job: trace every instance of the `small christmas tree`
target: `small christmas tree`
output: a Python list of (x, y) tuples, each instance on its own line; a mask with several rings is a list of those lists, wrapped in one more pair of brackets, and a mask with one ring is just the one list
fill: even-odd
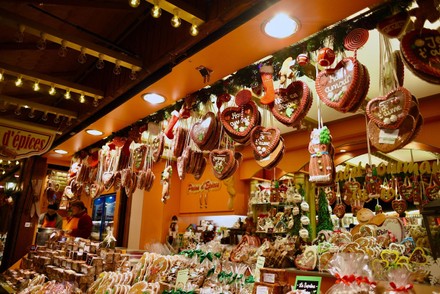
[(318, 199), (318, 217), (317, 232), (319, 232), (322, 230), (333, 230), (333, 225), (328, 207), (328, 202), (324, 189), (320, 188), (319, 190)]

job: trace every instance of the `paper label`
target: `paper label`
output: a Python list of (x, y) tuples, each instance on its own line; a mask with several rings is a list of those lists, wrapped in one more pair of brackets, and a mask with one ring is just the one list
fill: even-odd
[(275, 279), (276, 275), (273, 273), (267, 273), (263, 274), (263, 282), (270, 283), (275, 283)]
[(257, 259), (256, 264), (254, 275), (255, 279), (255, 281), (260, 281), (260, 269), (264, 267), (265, 261), (265, 257), (261, 256), (260, 255)]
[(188, 280), (189, 276), (189, 269), (178, 270), (177, 277), (175, 287), (176, 291), (178, 289), (184, 289), (185, 286)]
[(256, 290), (256, 294), (269, 294), (269, 290), (267, 286), (257, 286)]
[(379, 143), (382, 144), (394, 144), (399, 134), (399, 129), (392, 130), (390, 129), (381, 129), (379, 135)]

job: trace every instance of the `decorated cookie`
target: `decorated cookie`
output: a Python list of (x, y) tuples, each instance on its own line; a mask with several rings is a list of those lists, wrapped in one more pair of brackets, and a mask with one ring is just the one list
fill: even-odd
[(212, 112), (207, 112), (201, 119), (201, 120), (193, 124), (190, 133), (191, 138), (199, 147), (205, 145), (214, 131), (216, 127), (216, 123), (217, 123), (215, 114)]
[(252, 130), (251, 135), (251, 145), (257, 158), (261, 158), (265, 157), (271, 153), (277, 146), (280, 140), (280, 129), (272, 127), (268, 128), (265, 128), (261, 126), (257, 126)]
[(220, 116), (221, 123), (222, 123), (225, 129), (234, 139), (239, 138), (243, 138), (249, 135), (251, 131), (257, 124), (259, 120), (259, 113), (256, 104), (252, 101), (240, 107), (229, 107), (223, 110)]
[(402, 35), (408, 25), (410, 21), (409, 15), (407, 11), (402, 11), (392, 15), (385, 18), (377, 24), (377, 30), (384, 35), (389, 38), (397, 38)]
[(226, 179), (229, 174), (236, 164), (236, 160), (234, 156), (234, 151), (227, 149), (215, 149), (209, 154), (209, 159), (211, 163), (214, 175), (219, 179)]
[(274, 103), (270, 107), (272, 113), (277, 120), (284, 124), (288, 126), (293, 126), (298, 124), (307, 114), (312, 104), (312, 99), (311, 95), (310, 90), (304, 82), (300, 81), (294, 81), (285, 89), (280, 89), (276, 92)]

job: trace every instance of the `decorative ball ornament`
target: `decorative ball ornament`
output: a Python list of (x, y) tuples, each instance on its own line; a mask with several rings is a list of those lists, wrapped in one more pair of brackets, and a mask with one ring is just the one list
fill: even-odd
[(297, 63), (301, 66), (306, 66), (309, 62), (309, 58), (307, 54), (303, 53), (301, 54), (299, 54), (296, 59)]
[(308, 230), (303, 228), (304, 229), (299, 230), (299, 236), (304, 239), (307, 239), (309, 237), (309, 233)]
[(300, 212), (299, 207), (298, 206), (294, 206), (292, 210), (292, 213), (294, 216), (299, 214)]
[(305, 225), (309, 225), (310, 221), (310, 220), (306, 215), (302, 215), (304, 216), (300, 216), (302, 217), (300, 218), (301, 224)]
[(319, 65), (324, 66), (326, 67), (331, 65), (334, 62), (335, 58), (335, 54), (333, 50), (329, 48), (325, 47), (323, 48), (321, 48), (318, 52), (318, 56), (317, 58)]
[(300, 205), (302, 211), (308, 212), (309, 210), (309, 205), (304, 199)]

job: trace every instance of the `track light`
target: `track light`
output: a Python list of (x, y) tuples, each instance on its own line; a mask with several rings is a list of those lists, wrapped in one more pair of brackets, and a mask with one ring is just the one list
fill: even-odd
[(2, 72), (4, 71), (0, 72), (0, 82), (3, 81), (4, 81), (4, 72)]
[(56, 94), (56, 90), (54, 86), (51, 86), (51, 87), (48, 93), (53, 96), (54, 95)]
[(137, 8), (140, 4), (140, 0), (130, 0), (128, 1), (130, 6), (134, 8)]
[(18, 105), (15, 111), (13, 112), (18, 116), (22, 115), (21, 114), (21, 105)]
[(28, 115), (29, 118), (34, 118), (35, 116), (35, 112), (32, 108)]
[(53, 122), (56, 124), (58, 124), (60, 121), (60, 116), (59, 115), (55, 115), (57, 116), (55, 117)]
[(44, 112), (41, 118), (43, 121), (47, 121), (48, 119), (48, 112), (46, 112), (48, 111)]
[(152, 9), (151, 8), (151, 13), (152, 17), (157, 18), (159, 18), (161, 15), (162, 11), (159, 5), (159, 0), (155, 0), (154, 3), (154, 5)]
[(19, 76), (15, 82), (15, 84), (17, 87), (21, 87), (23, 85), (23, 81), (21, 76)]
[(174, 28), (178, 28), (181, 24), (181, 20), (179, 16), (178, 15), (179, 11), (177, 8), (173, 10), (174, 14), (172, 18), (171, 19), (171, 24)]
[(195, 22), (194, 20), (191, 26), (189, 31), (191, 36), (197, 36), (199, 34), (199, 30), (198, 26)]
[(37, 81), (36, 81), (33, 86), (33, 90), (36, 92), (40, 90), (39, 82)]
[(81, 103), (85, 103), (86, 101), (84, 94), (81, 94), (79, 98), (79, 102)]
[(64, 95), (64, 98), (68, 100), (69, 99), (71, 98), (70, 89), (66, 89), (66, 91)]

